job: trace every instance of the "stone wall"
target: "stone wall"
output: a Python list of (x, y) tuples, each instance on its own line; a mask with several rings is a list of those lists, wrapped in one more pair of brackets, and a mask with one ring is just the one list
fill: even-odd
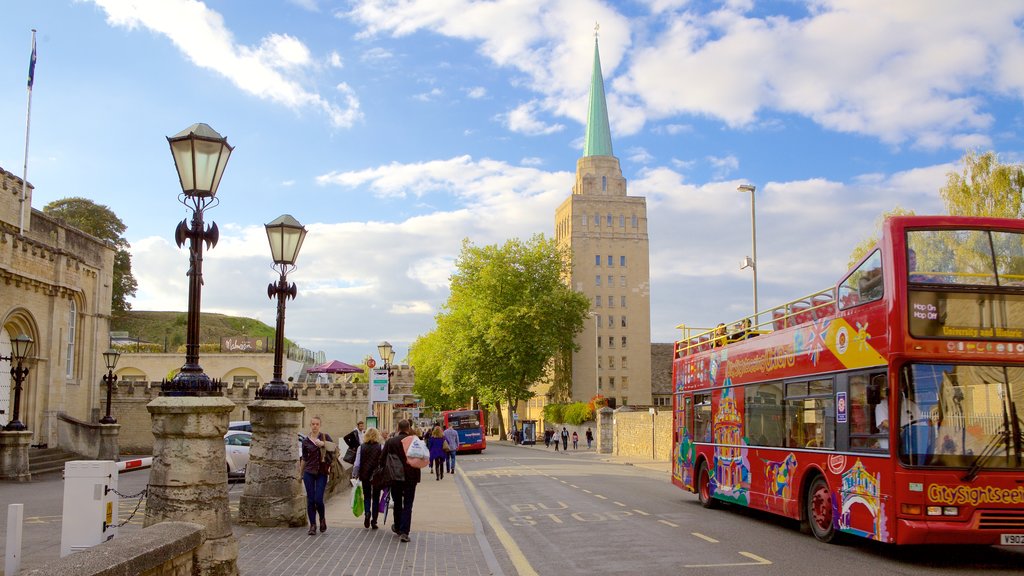
[(646, 411), (633, 412), (620, 409), (615, 411), (613, 418), (613, 454), (621, 456), (637, 456), (659, 461), (670, 460), (672, 449), (672, 414), (670, 410), (659, 411), (653, 416)]

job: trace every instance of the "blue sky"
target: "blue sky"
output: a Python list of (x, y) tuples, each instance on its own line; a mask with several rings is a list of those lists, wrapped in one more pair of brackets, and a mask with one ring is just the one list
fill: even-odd
[(275, 310), (264, 289), (274, 277), (262, 224), (288, 212), (310, 229), (293, 280), (300, 295), (288, 304), (286, 336), (331, 358), (357, 362), (387, 338), (403, 358), (411, 341), (434, 326), (463, 237), (481, 245), (553, 231), (554, 210), (571, 192), (576, 161), (582, 150), (595, 22), (600, 22), (600, 47), (615, 151), (633, 194), (647, 197), (651, 254), (652, 339), (670, 343), (677, 324), (708, 326), (742, 317), (752, 309), (750, 272), (738, 266), (750, 250), (749, 196), (735, 191), (742, 182), (756, 185), (760, 300), (762, 309), (832, 285), (844, 273), (851, 247), (874, 231), (877, 215), (898, 205), (925, 214), (943, 210), (937, 191), (966, 149), (995, 150), (1004, 161), (1021, 161), (1024, 87), (1024, 4), (1018, 1), (989, 2), (852, 0), (755, 2), (542, 0), (208, 1), (46, 0), (6, 4), (0, 46), (0, 167), (21, 176), (31, 28), (39, 30), (28, 180), (35, 185), (34, 208), (67, 196), (85, 196), (110, 207), (125, 221), (140, 290), (132, 305), (138, 310), (185, 310), (187, 255), (173, 244), (173, 227), (189, 213), (176, 199), (180, 190), (165, 138), (196, 122), (207, 122), (236, 146), (218, 195), (222, 203), (206, 213), (221, 229), (221, 243), (205, 258), (203, 310), (257, 317), (272, 326)]

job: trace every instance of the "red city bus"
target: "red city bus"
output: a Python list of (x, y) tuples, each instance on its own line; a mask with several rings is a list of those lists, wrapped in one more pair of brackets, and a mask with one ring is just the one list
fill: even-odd
[(459, 442), (457, 453), (470, 452), (482, 452), (486, 447), (485, 425), (482, 410), (476, 410), (463, 409), (442, 412), (445, 429), (450, 422), (458, 434)]
[(715, 331), (681, 327), (684, 336), (673, 347), (674, 427), (673, 483), (695, 493), (706, 508), (725, 501), (798, 519), (820, 540), (827, 542), (844, 533), (895, 544), (1024, 544), (1024, 220), (930, 216), (890, 218), (885, 222), (880, 242), (835, 286), (760, 314)]

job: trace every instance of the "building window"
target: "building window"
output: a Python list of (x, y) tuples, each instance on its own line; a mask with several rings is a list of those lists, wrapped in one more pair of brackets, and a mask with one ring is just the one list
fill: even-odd
[(620, 298), (620, 306), (622, 307), (626, 307), (626, 297), (625, 295), (621, 295)]
[(624, 215), (620, 215), (619, 218), (619, 227), (624, 228), (625, 226), (625, 219)]
[(620, 262), (619, 266), (621, 267), (625, 267), (626, 265), (626, 257), (627, 256), (623, 255), (621, 256), (620, 257)]
[(622, 336), (621, 339), (621, 346), (622, 348), (626, 348), (627, 346), (627, 338), (626, 336)]
[(628, 389), (628, 377), (626, 376), (622, 376), (621, 379), (620, 386), (621, 384), (621, 389), (626, 390)]
[(598, 329), (602, 327), (602, 319), (601, 315), (596, 315), (597, 325)]
[(632, 228), (638, 228), (638, 219), (636, 215), (633, 215), (632, 218)]
[(613, 356), (609, 356), (608, 359), (608, 365), (609, 369), (614, 369), (615, 367), (615, 357)]
[(610, 307), (614, 307), (614, 296), (610, 295), (608, 297), (608, 306)]
[(602, 339), (599, 335), (597, 338), (597, 348), (599, 348), (599, 350), (602, 346)]
[(614, 285), (614, 276), (610, 275), (608, 277), (608, 286), (610, 287)]
[(602, 379), (601, 375), (600, 377), (599, 375), (597, 380), (598, 382), (598, 387), (599, 389), (603, 388)]
[(626, 280), (626, 276), (622, 275), (624, 276), (620, 276), (620, 287), (626, 287), (627, 285)]
[(583, 227), (587, 227), (588, 225), (588, 218), (586, 215), (582, 215), (581, 218), (581, 223)]
[(597, 368), (600, 369), (603, 367), (602, 364), (602, 357), (603, 356), (599, 355), (597, 357)]
[(601, 265), (601, 256), (599, 255), (595, 255), (595, 265), (596, 267), (600, 267)]
[(607, 258), (607, 265), (610, 267), (614, 266), (613, 265), (613, 259), (612, 255), (608, 255)]
[(608, 380), (610, 390), (615, 388), (615, 377), (610, 376)]
[(621, 326), (622, 327), (624, 328), (627, 327), (626, 315), (622, 315), (620, 318)]
[(600, 216), (597, 214), (595, 214), (594, 217), (595, 226), (598, 227), (600, 227)]
[(606, 176), (602, 176), (602, 191), (606, 191), (607, 189), (607, 178)]
[(606, 217), (606, 224), (608, 227), (612, 227), (613, 223), (613, 218), (612, 214), (608, 213)]
[(595, 307), (600, 307), (602, 306), (601, 301), (602, 303), (602, 299), (600, 295), (597, 295), (593, 298), (595, 298)]
[[(628, 367), (628, 356), (621, 356), (621, 363), (620, 365), (622, 369), (627, 369)], [(625, 386), (625, 377), (623, 377), (623, 384), (621, 385)]]
[(73, 297), (70, 301), (69, 317), (67, 329), (68, 333), (67, 343), (66, 364), (66, 377), (71, 379), (74, 375), (75, 359), (75, 348), (77, 328), (77, 305)]
[(602, 276), (600, 275), (596, 275), (595, 278), (595, 285), (599, 287), (602, 285)]
[(614, 341), (615, 343), (614, 336), (609, 336), (608, 339), (608, 347), (610, 348), (614, 348), (615, 346)]

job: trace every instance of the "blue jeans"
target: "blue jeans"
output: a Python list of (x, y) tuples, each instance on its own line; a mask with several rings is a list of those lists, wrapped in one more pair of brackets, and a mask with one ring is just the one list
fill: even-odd
[(398, 534), (409, 534), (411, 529), (411, 523), (412, 511), (417, 484), (415, 482), (402, 481), (391, 483), (391, 497), (394, 504), (394, 519), (396, 526), (396, 530)]
[(321, 520), (325, 522), (325, 511), (324, 496), (328, 478), (327, 474), (315, 474), (308, 472), (303, 472), (303, 479), (307, 500), (307, 514), (310, 525), (315, 525), (316, 521), (317, 513), (319, 513)]
[(456, 451), (452, 450), (446, 453), (446, 471), (449, 473), (453, 473), (455, 469), (456, 455)]

